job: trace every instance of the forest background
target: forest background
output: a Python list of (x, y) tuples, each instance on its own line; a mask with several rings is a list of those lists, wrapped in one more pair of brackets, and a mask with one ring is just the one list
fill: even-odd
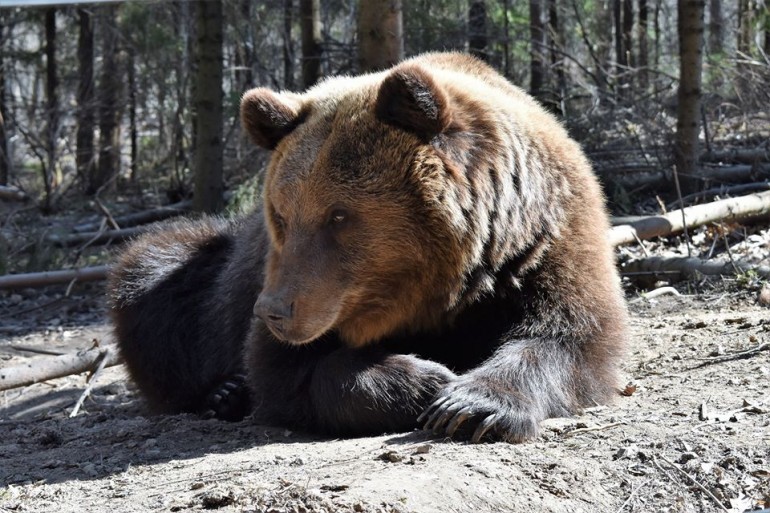
[[(648, 212), (678, 196), (740, 183), (745, 191), (766, 188), (770, 167), (770, 115), (770, 12), (762, 0), (495, 0), (477, 1), (457, 0), (233, 0), (76, 3), (29, 7), (30, 0), (1, 0), (0, 13), (0, 193), (6, 201), (27, 199), (0, 221), (0, 274), (85, 265), (102, 258), (96, 242), (82, 237), (71, 244), (61, 239), (72, 226), (59, 218), (94, 214), (106, 220), (101, 229), (118, 228), (112, 214), (171, 204), (173, 210), (221, 211), (227, 200), (232, 213), (253, 197), (267, 156), (242, 135), (237, 113), (241, 93), (254, 86), (301, 91), (327, 76), (382, 69), (408, 56), (431, 50), (464, 50), (483, 58), (513, 82), (528, 90), (561, 119), (591, 157), (616, 214)], [(79, 245), (77, 251), (57, 252), (54, 247)]]

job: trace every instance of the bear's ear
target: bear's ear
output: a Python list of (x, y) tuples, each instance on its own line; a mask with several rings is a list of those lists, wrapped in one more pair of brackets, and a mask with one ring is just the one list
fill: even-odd
[(439, 86), (427, 71), (415, 64), (407, 63), (394, 68), (381, 84), (375, 106), (375, 115), (382, 121), (414, 133), (427, 141), (446, 130), (451, 121), (449, 99), (446, 92)]
[(266, 88), (257, 88), (247, 91), (242, 97), (240, 109), (242, 126), (256, 145), (271, 150), (275, 148), (280, 141), (300, 124), (304, 118), (300, 101), (288, 94), (276, 93)]

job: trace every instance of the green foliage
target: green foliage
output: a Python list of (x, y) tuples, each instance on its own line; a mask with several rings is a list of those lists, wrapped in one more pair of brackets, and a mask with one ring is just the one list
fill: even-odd
[(234, 217), (251, 212), (261, 203), (263, 193), (264, 173), (260, 172), (247, 179), (233, 190), (233, 194), (226, 207), (225, 215), (229, 217)]

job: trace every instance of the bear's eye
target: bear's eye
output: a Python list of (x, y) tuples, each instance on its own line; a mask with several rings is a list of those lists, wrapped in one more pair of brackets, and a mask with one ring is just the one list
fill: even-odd
[(330, 214), (328, 222), (331, 225), (340, 225), (346, 221), (348, 217), (348, 213), (343, 209), (338, 208), (333, 210)]

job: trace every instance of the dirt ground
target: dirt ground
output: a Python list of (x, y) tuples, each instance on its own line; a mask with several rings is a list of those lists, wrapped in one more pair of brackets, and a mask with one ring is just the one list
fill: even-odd
[[(120, 366), (105, 369), (77, 417), (68, 416), (86, 384), (86, 375), (72, 376), (0, 393), (0, 511), (104, 511), (117, 512), (202, 510), (277, 512), (484, 512), (741, 512), (770, 507), (770, 350), (741, 352), (770, 343), (770, 309), (757, 304), (757, 291), (718, 285), (696, 294), (631, 301), (633, 340), (624, 369), (630, 385), (612, 406), (592, 408), (579, 417), (547, 420), (538, 440), (519, 445), (500, 443), (470, 445), (437, 439), (418, 432), (345, 440), (325, 440), (245, 422), (235, 423), (200, 420), (191, 416), (145, 416), (142, 403)], [(10, 366), (44, 358), (29, 349), (69, 352), (110, 338), (99, 285), (82, 285), (63, 298), (64, 289), (28, 290), (0, 296), (0, 366)]]

